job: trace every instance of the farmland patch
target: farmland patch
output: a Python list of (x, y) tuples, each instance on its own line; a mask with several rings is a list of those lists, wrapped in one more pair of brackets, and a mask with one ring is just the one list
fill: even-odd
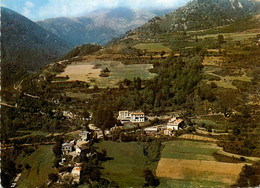
[[(133, 80), (135, 78), (139, 77), (145, 80), (153, 78), (156, 74), (148, 72), (150, 71), (148, 70), (153, 68), (153, 64), (135, 64), (125, 65), (120, 62), (116, 61), (98, 61), (94, 62), (87, 62), (75, 63), (67, 66), (63, 72), (56, 77), (68, 77), (68, 81), (79, 81), (88, 82), (92, 86), (96, 85), (101, 88), (112, 87), (117, 87), (117, 83), (125, 79)], [(109, 70), (108, 77), (100, 77), (101, 71), (106, 68)]]
[(162, 158), (159, 162), (158, 167), (156, 171), (156, 176), (160, 177), (183, 180), (182, 179), (188, 180), (211, 181), (215, 181), (223, 183), (231, 184), (235, 183), (241, 170), (244, 165), (243, 163), (236, 164), (219, 162), (215, 161), (195, 160), (172, 159), (166, 158)]

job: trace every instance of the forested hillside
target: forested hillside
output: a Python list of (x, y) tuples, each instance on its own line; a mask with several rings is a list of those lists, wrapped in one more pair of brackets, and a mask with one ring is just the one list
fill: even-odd
[(2, 80), (3, 84), (9, 84), (16, 80), (27, 70), (32, 71), (38, 70), (38, 69), (43, 67), (47, 64), (66, 54), (72, 47), (68, 43), (51, 33), (45, 30), (36, 24), (25, 17), (9, 9), (2, 7), (1, 10), (1, 40)]

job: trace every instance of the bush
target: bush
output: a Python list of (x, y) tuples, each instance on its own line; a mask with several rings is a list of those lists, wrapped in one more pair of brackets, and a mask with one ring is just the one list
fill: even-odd
[(157, 187), (159, 185), (159, 181), (160, 180), (156, 179), (151, 170), (147, 169), (145, 171), (144, 169), (144, 174), (145, 182), (146, 180), (145, 186), (153, 186)]
[(53, 183), (57, 181), (58, 179), (58, 175), (56, 173), (52, 173), (48, 175), (49, 180)]
[(27, 163), (25, 166), (25, 169), (28, 170), (32, 167)]

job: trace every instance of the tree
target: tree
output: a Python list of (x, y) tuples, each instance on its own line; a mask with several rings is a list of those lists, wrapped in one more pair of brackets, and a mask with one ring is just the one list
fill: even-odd
[(58, 138), (57, 137), (56, 142), (53, 148), (53, 152), (57, 158), (59, 156), (62, 154), (62, 149), (61, 151), (62, 147), (63, 139), (62, 138)]
[(95, 159), (93, 159), (88, 162), (84, 162), (82, 165), (82, 172), (80, 174), (80, 179), (81, 183), (89, 183), (89, 181), (99, 181), (101, 176), (101, 173), (99, 169), (97, 163), (98, 165), (98, 161)]
[(131, 80), (126, 79), (125, 78), (123, 82), (125, 86), (130, 86), (132, 82)]
[(224, 43), (224, 36), (222, 35), (218, 35), (218, 43), (220, 44)]
[(2, 153), (1, 166), (1, 185), (4, 187), (10, 187), (12, 181), (16, 174), (16, 167), (15, 167), (16, 165), (14, 161), (10, 159), (10, 157), (5, 154)]
[(93, 120), (95, 125), (100, 128), (104, 131), (104, 130), (109, 129), (115, 125), (117, 121), (116, 120), (114, 116), (111, 108), (109, 107), (105, 107), (102, 105), (100, 105), (97, 110), (93, 113)]
[(146, 183), (145, 186), (155, 186), (155, 187), (159, 185), (159, 180), (155, 178), (155, 177), (150, 169), (145, 169), (144, 171), (144, 175)]
[(97, 85), (94, 85), (93, 89), (96, 93), (99, 89)]
[(32, 167), (27, 163), (25, 166), (25, 169), (28, 170)]
[(253, 166), (246, 165), (243, 167), (236, 184), (233, 186), (244, 187), (255, 187), (259, 186), (260, 182), (259, 176), (260, 174), (260, 163), (258, 162), (257, 162), (252, 165)]
[(57, 181), (58, 179), (58, 175), (56, 173), (52, 173), (48, 175), (49, 180), (53, 183)]
[(233, 112), (234, 107), (236, 107), (238, 101), (237, 98), (236, 93), (233, 91), (228, 91), (224, 92), (218, 93), (218, 102), (220, 106), (220, 108), (223, 113), (224, 117), (228, 117), (232, 115), (232, 110)]
[(140, 90), (142, 85), (142, 81), (140, 77), (136, 78), (134, 78), (134, 85), (135, 89)]
[(160, 55), (161, 55), (161, 58), (163, 58), (163, 56), (167, 53), (164, 51), (162, 51)]

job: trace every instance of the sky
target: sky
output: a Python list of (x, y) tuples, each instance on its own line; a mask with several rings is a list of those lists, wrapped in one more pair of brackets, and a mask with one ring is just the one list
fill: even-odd
[(133, 9), (139, 10), (148, 9), (158, 9), (177, 8), (186, 4), (190, 0), (1, 0), (1, 6), (8, 8), (17, 12), (21, 14), (34, 21), (37, 21), (49, 18), (60, 17), (64, 16), (65, 17), (72, 17), (81, 16), (93, 11), (100, 9), (107, 8), (127, 7)]

